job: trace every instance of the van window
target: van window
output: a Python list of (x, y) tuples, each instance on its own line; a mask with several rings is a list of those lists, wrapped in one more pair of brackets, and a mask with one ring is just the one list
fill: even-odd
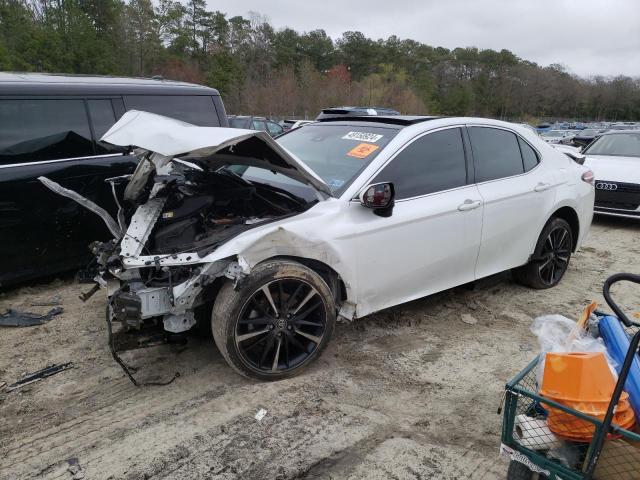
[(92, 124), (96, 140), (100, 139), (116, 121), (116, 119), (112, 104), (110, 99), (92, 99), (87, 102), (89, 107), (89, 111)]
[(93, 129), (96, 142), (96, 153), (101, 154), (124, 153), (128, 148), (111, 145), (99, 141), (102, 136), (116, 123), (116, 118), (111, 99), (91, 99), (87, 101), (89, 109), (89, 113)]
[(137, 110), (149, 112), (173, 118), (199, 126), (220, 126), (218, 116), (211, 96), (148, 95), (129, 95), (124, 97), (125, 104), (127, 110)]
[(20, 100), (0, 100), (0, 165), (79, 157), (94, 155), (93, 145), (84, 101), (79, 99), (58, 99), (52, 100), (30, 99)]

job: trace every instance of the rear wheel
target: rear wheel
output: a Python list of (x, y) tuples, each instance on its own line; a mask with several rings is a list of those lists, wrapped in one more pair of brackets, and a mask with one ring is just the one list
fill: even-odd
[(545, 226), (539, 238), (531, 261), (527, 264), (514, 270), (514, 276), (517, 281), (532, 288), (541, 289), (551, 288), (560, 282), (568, 267), (573, 247), (573, 234), (570, 225), (564, 219), (553, 217)]
[(333, 332), (336, 314), (334, 300), (329, 288), (320, 275), (303, 265), (292, 261), (274, 261), (257, 266), (243, 287), (235, 291), (232, 283), (225, 284), (218, 294), (212, 313), (212, 329), (215, 342), (227, 362), (237, 371), (246, 376), (263, 380), (276, 380), (297, 375), (318, 357), (329, 341)]

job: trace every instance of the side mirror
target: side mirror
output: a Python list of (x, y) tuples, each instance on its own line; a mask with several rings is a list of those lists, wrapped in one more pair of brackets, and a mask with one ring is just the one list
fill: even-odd
[(360, 193), (359, 198), (362, 205), (373, 210), (374, 214), (383, 217), (390, 217), (392, 213), (395, 202), (395, 190), (392, 182), (384, 182), (369, 185)]

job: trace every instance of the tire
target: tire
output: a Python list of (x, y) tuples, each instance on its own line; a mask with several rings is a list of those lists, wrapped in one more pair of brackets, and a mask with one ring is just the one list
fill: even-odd
[(533, 472), (525, 465), (517, 461), (511, 460), (509, 466), (507, 473), (507, 480), (539, 480), (539, 474)]
[(267, 262), (257, 266), (239, 288), (235, 290), (232, 282), (227, 282), (221, 287), (213, 307), (211, 318), (211, 326), (215, 343), (229, 365), (239, 373), (250, 378), (269, 381), (287, 378), (297, 375), (318, 358), (330, 340), (334, 330), (336, 318), (335, 302), (330, 289), (320, 275), (302, 264), (287, 259)]
[(520, 283), (535, 289), (544, 289), (553, 287), (561, 281), (568, 267), (573, 247), (573, 233), (570, 225), (563, 218), (552, 217), (544, 227), (538, 240), (531, 260), (525, 265), (514, 270), (514, 278)]

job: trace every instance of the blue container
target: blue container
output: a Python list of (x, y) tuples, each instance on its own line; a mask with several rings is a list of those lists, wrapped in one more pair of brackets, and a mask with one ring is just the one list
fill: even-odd
[[(619, 319), (613, 316), (602, 316), (599, 322), (599, 329), (600, 335), (604, 341), (609, 355), (616, 363), (616, 369), (619, 374), (630, 346), (630, 340)], [(637, 419), (640, 418), (640, 361), (637, 355), (636, 355), (631, 366), (625, 385), (624, 389), (629, 395), (630, 402)]]

